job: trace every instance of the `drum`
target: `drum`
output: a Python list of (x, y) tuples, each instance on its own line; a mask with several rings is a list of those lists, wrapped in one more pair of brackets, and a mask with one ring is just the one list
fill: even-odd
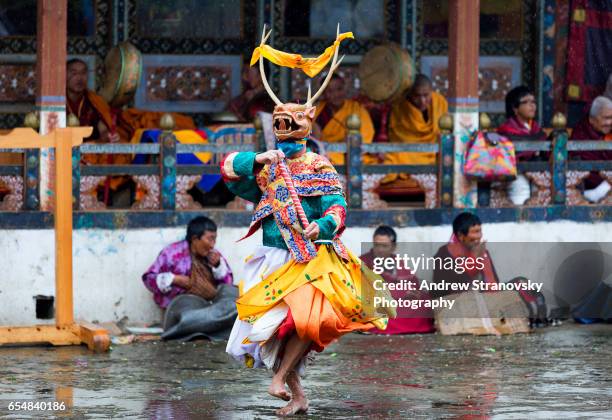
[(142, 65), (142, 60), (140, 52), (135, 46), (126, 41), (119, 44), (111, 49), (105, 59), (105, 82), (99, 93), (112, 107), (120, 107), (130, 102), (134, 96), (138, 87), (140, 80)]
[(374, 101), (392, 101), (400, 96), (411, 86), (413, 73), (412, 60), (408, 52), (402, 49), (399, 45), (391, 43), (375, 47), (366, 53), (359, 66), (359, 76), (362, 90), (368, 97)]

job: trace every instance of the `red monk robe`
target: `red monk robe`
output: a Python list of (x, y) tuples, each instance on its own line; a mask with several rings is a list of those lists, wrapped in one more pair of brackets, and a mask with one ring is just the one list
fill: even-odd
[[(490, 253), (486, 249), (481, 257), (483, 266), (480, 270), (476, 265), (470, 269), (466, 266), (465, 271), (461, 272), (455, 268), (453, 269), (446, 269), (438, 267), (434, 270), (432, 283), (439, 284), (445, 283), (450, 284), (466, 284), (471, 285), (473, 280), (479, 280), (488, 283), (499, 283), (499, 278), (495, 269)], [(479, 257), (458, 240), (455, 234), (453, 234), (448, 244), (440, 247), (434, 257), (438, 260), (443, 261), (447, 261), (450, 257), (457, 265), (461, 260), (465, 261), (469, 257), (474, 261)], [(432, 297), (437, 298), (458, 292), (450, 290), (432, 290)]]
[[(605, 135), (595, 129), (589, 121), (589, 117), (587, 116), (574, 128), (570, 137), (570, 140), (601, 140), (608, 141), (612, 140), (612, 134)], [(612, 151), (582, 151), (580, 152), (570, 152), (570, 158), (589, 161), (590, 160), (612, 160)], [(588, 190), (596, 188), (599, 184), (603, 182), (603, 177), (596, 171), (592, 171), (587, 179), (585, 179), (585, 189)]]
[[(375, 334), (388, 334), (392, 335), (399, 334), (424, 333), (430, 333), (435, 331), (433, 319), (433, 313), (430, 308), (426, 308), (414, 309), (402, 307), (397, 307), (397, 317), (389, 320), (386, 330), (382, 330), (375, 328), (368, 331)], [(419, 279), (408, 270), (400, 269), (393, 272), (386, 271), (381, 274), (385, 281), (389, 283), (395, 283), (401, 280), (405, 280), (412, 281), (418, 291), (390, 290), (393, 299), (406, 301), (410, 299), (409, 295), (417, 299), (429, 300), (430, 296), (427, 292), (418, 290), (419, 286)], [(365, 265), (371, 269), (373, 268), (374, 253), (371, 249), (369, 252), (359, 257)]]

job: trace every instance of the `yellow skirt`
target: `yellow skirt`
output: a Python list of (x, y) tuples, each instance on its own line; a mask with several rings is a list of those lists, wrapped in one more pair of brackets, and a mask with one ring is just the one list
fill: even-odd
[(386, 329), (389, 317), (395, 317), (395, 311), (390, 308), (377, 308), (374, 304), (374, 296), (391, 298), (388, 292), (374, 289), (373, 284), (374, 280), (382, 278), (370, 270), (356, 257), (349, 250), (349, 261), (344, 261), (334, 251), (332, 245), (325, 244), (319, 247), (317, 257), (306, 263), (299, 263), (292, 259), (245, 293), (241, 292), (237, 302), (238, 315), (241, 320), (253, 324), (267, 312), (281, 302), (287, 303), (297, 333), (302, 339), (311, 341), (320, 348), (327, 346), (330, 342), (347, 332), (373, 328)]

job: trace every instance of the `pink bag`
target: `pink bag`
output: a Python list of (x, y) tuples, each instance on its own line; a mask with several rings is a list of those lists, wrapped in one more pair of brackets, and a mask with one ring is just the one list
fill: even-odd
[(464, 163), (464, 175), (469, 178), (484, 181), (504, 181), (515, 180), (517, 173), (515, 151), (513, 143), (508, 139), (496, 133), (489, 133), (477, 132), (467, 145)]

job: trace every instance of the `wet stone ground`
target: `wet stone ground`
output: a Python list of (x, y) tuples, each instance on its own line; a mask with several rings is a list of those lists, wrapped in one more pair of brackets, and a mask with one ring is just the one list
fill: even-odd
[[(310, 418), (482, 418), (521, 419), (612, 418), (612, 325), (582, 326), (567, 324), (562, 326), (540, 329), (531, 334), (500, 337), (443, 336), (435, 335), (394, 336), (348, 335), (317, 356), (304, 381), (311, 400)], [(185, 344), (152, 342), (115, 347), (109, 354), (92, 354), (83, 347), (63, 347), (0, 348), (0, 418), (97, 418), (176, 419), (216, 418), (225, 419), (274, 418), (274, 410), (283, 404), (265, 394), (270, 375), (264, 370), (245, 369), (230, 361), (224, 352), (225, 344), (199, 341)], [(9, 402), (25, 400), (47, 401), (62, 400), (69, 404), (65, 411), (45, 412), (9, 411)]]

